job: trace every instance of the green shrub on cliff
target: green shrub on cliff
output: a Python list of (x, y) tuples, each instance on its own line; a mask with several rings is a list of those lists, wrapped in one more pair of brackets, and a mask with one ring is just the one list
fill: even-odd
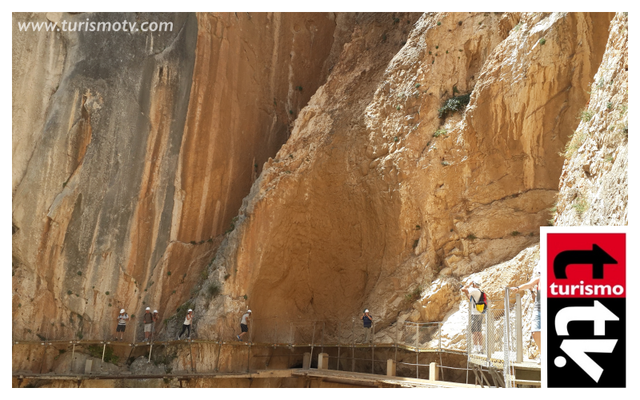
[(451, 111), (451, 113), (462, 110), (469, 104), (470, 100), (470, 93), (462, 95), (455, 96), (445, 101), (442, 106), (438, 111), (438, 118), (446, 118)]

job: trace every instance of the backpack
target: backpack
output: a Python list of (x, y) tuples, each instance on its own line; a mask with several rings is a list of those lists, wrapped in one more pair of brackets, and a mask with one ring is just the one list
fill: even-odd
[(486, 313), (487, 305), (487, 298), (486, 294), (482, 291), (478, 289), (480, 292), (480, 297), (478, 301), (476, 302), (474, 297), (472, 296), (471, 296), (474, 301), (475, 305), (477, 311), (481, 313)]

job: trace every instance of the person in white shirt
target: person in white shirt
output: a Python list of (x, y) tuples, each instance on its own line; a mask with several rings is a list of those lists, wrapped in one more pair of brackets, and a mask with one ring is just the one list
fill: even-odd
[(481, 293), (479, 289), (480, 285), (479, 280), (475, 279), (469, 282), (464, 286), (461, 289), (470, 300), (471, 316), (471, 328), (473, 340), (473, 353), (482, 353), (482, 341), (483, 343), (482, 326), (483, 314), (474, 306), (480, 299)]
[(193, 319), (193, 310), (189, 309), (185, 318), (183, 325), (182, 330), (176, 339), (180, 340), (180, 337), (185, 333), (183, 332), (188, 331), (187, 335), (187, 339), (190, 339), (191, 327)]
[(129, 319), (129, 317), (126, 313), (124, 309), (121, 309), (119, 314), (117, 318), (118, 323), (116, 331), (115, 340), (116, 341), (118, 341), (118, 333), (120, 333), (120, 340), (123, 341), (123, 336), (126, 328), (126, 324)]
[(251, 310), (248, 310), (241, 318), (241, 322), (240, 324), (241, 328), (241, 332), (237, 337), (238, 341), (243, 341), (243, 338), (246, 333), (247, 335), (248, 329), (248, 323), (251, 316)]

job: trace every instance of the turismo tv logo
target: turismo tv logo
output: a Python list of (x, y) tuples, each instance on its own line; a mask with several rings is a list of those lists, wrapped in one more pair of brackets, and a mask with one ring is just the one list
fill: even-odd
[(547, 233), (547, 318), (548, 366), (547, 387), (625, 387), (625, 339), (626, 287), (625, 277), (626, 265), (626, 233)]

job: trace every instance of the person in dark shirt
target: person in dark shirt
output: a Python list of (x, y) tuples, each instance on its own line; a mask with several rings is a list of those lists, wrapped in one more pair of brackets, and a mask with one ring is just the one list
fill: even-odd
[(156, 325), (159, 320), (159, 314), (157, 310), (154, 310), (152, 316), (153, 314), (153, 320), (151, 336), (151, 340), (155, 339), (154, 338), (155, 329)]
[(371, 330), (373, 317), (369, 314), (369, 309), (365, 309), (363, 314), (361, 317), (362, 322), (363, 320), (363, 325), (365, 340), (364, 338), (365, 343), (370, 341), (372, 339)]
[(145, 338), (144, 340), (145, 342), (149, 341), (149, 339), (151, 335), (153, 323), (153, 315), (151, 312), (150, 307), (146, 307), (145, 314), (143, 315), (144, 331)]

